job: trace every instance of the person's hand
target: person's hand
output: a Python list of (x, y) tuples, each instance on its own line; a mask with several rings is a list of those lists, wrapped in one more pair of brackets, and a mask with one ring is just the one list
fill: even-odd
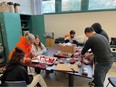
[(33, 57), (32, 60), (35, 60), (39, 58)]
[(85, 59), (89, 59), (92, 55), (93, 57), (93, 53), (88, 53), (85, 55)]
[(81, 58), (84, 58), (86, 56), (84, 55), (80, 55)]
[(33, 53), (32, 52), (32, 57), (33, 57), (37, 56)]
[(43, 55), (47, 54), (47, 51), (43, 51), (42, 55), (43, 53)]
[(31, 62), (31, 58), (25, 58), (24, 61), (24, 63), (30, 63)]
[(30, 58), (32, 58), (36, 56), (32, 51), (30, 54)]

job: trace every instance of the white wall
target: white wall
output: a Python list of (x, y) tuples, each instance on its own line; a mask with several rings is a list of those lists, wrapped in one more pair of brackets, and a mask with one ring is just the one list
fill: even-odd
[[(20, 13), (23, 14), (33, 14), (33, 12), (31, 12), (35, 9), (32, 8), (31, 1), (33, 0), (0, 0), (0, 2), (7, 1), (5, 2), (10, 2), (19, 3), (21, 5), (20, 8)], [(33, 10), (32, 11), (32, 9), (33, 9)]]
[(91, 26), (93, 23), (98, 22), (102, 25), (103, 29), (107, 32), (110, 37), (116, 37), (116, 11), (104, 11), (102, 12), (92, 12), (78, 13), (62, 14), (57, 14), (45, 15), (45, 31), (48, 32), (54, 32), (55, 34), (55, 38), (63, 36), (67, 33), (72, 29), (74, 29), (76, 32), (76, 36), (84, 35), (84, 31), (85, 27)]

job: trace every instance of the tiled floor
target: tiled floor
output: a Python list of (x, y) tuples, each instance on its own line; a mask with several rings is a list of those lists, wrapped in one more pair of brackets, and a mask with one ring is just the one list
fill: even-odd
[[(56, 78), (54, 73), (52, 73), (48, 76), (44, 76), (46, 75), (43, 73), (42, 74), (48, 86), (49, 87), (67, 87), (68, 83), (68, 79), (66, 74), (64, 73), (56, 72), (58, 79), (58, 81)], [(74, 81), (75, 79), (74, 83), (74, 87), (89, 87), (88, 84), (89, 81), (91, 81), (91, 79), (89, 79), (81, 77), (75, 76)], [(104, 87), (105, 86), (109, 83), (108, 82), (107, 78), (110, 77), (116, 77), (116, 62), (114, 63), (113, 64), (113, 65), (111, 69), (108, 73), (106, 77), (106, 79), (104, 83)], [(110, 84), (109, 87), (112, 87)]]

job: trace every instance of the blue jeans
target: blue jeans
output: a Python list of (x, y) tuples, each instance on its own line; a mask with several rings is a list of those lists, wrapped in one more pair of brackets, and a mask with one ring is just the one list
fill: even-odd
[(95, 65), (94, 74), (94, 78), (93, 82), (94, 82), (96, 87), (100, 86), (98, 87), (104, 87), (104, 82), (106, 75), (111, 67), (112, 65), (112, 63), (96, 63)]

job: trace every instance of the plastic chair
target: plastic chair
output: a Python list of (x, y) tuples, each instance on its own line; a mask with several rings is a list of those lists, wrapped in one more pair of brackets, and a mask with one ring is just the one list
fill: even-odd
[(109, 82), (106, 87), (108, 87), (109, 83), (114, 87), (116, 87), (116, 77), (109, 77), (108, 80)]
[(27, 87), (27, 85), (25, 81), (5, 81), (5, 85), (4, 83), (5, 87)]

